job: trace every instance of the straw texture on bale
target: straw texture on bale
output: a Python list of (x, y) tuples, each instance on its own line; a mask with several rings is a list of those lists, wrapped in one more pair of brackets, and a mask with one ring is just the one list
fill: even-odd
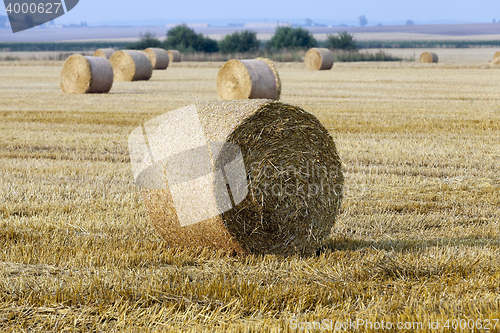
[(167, 51), (163, 49), (157, 48), (148, 48), (144, 50), (144, 53), (147, 54), (153, 68), (153, 69), (162, 70), (167, 68), (169, 64), (169, 55)]
[(176, 50), (167, 50), (167, 52), (169, 56), (169, 61), (172, 62), (181, 62), (181, 55), (180, 51)]
[(276, 93), (274, 99), (278, 101), (281, 95), (281, 89), (282, 89), (281, 85), (281, 81), (277, 70), (275, 65), (273, 61), (267, 58), (262, 58), (260, 57), (255, 59), (256, 60), (264, 61), (269, 67), (273, 73), (276, 84)]
[(94, 52), (94, 56), (97, 57), (102, 57), (108, 59), (110, 58), (115, 51), (113, 48), (105, 48), (101, 49), (98, 49)]
[(438, 61), (438, 55), (432, 52), (423, 52), (420, 57), (419, 59), (420, 63), (437, 63)]
[(60, 87), (64, 93), (82, 94), (85, 93), (107, 93), (111, 89), (113, 82), (113, 69), (108, 59), (100, 57), (85, 56), (74, 54), (69, 57), (65, 62), (62, 70)]
[(334, 63), (334, 55), (329, 49), (323, 48), (312, 48), (306, 53), (304, 61), (307, 69), (312, 70), (327, 70), (331, 69)]
[(113, 54), (109, 60), (113, 68), (115, 81), (126, 81), (149, 80), (151, 77), (153, 68), (149, 59), (143, 52), (131, 50), (121, 50), (113, 53)]
[(250, 60), (240, 60), (232, 59), (225, 63), (218, 72), (217, 81), (217, 89), (219, 98), (223, 100), (248, 99), (271, 99), (278, 100), (281, 93), (281, 81), (273, 62), (265, 58), (258, 58)]
[[(205, 137), (208, 142), (232, 143), (240, 148), (244, 165), (243, 180), (246, 172), (246, 182), (240, 183), (237, 190), (231, 185), (232, 196), (241, 192), (242, 188), (247, 191), (233, 208), (197, 223), (181, 227), (169, 186), (176, 186), (168, 183), (166, 189), (142, 189), (146, 207), (155, 228), (169, 245), (181, 247), (205, 247), (230, 250), (241, 253), (294, 255), (292, 254), (311, 255), (321, 246), (324, 239), (330, 235), (342, 198), (343, 174), (334, 141), (328, 132), (314, 116), (296, 106), (269, 100), (237, 100), (199, 103), (190, 107), (196, 107), (198, 118)], [(213, 171), (227, 168), (228, 157), (223, 148), (217, 152), (211, 151), (213, 159), (212, 166)], [(165, 137), (169, 134), (157, 132), (149, 142), (151, 147), (160, 146), (166, 149), (170, 148)], [(196, 188), (187, 187), (185, 191), (186, 197), (196, 192)], [(216, 193), (220, 185), (214, 182), (209, 192)], [(188, 205), (193, 203), (183, 202)]]

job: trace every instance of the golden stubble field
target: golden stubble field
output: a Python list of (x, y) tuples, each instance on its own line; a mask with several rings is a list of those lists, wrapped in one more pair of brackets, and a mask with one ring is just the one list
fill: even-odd
[[(175, 63), (165, 71), (155, 71), (150, 82), (116, 83), (108, 95), (63, 95), (58, 87), (62, 62), (0, 62), (0, 331), (173, 331), (292, 332), (297, 322), (324, 322), (323, 328), (349, 321), (418, 323), (405, 330), (427, 331), (447, 331), (446, 320), (467, 319), (468, 325), (490, 321), (491, 332), (500, 330), (494, 319), (500, 319), (500, 89), (500, 69), (484, 64), (352, 63), (336, 64), (332, 71), (308, 72), (302, 64), (277, 64), (283, 83), (282, 101), (299, 105), (317, 116), (333, 135), (344, 166), (346, 194), (332, 237), (318, 256), (309, 258), (266, 256), (235, 257), (218, 251), (169, 249), (151, 227), (139, 192), (133, 183), (127, 148), (128, 134), (145, 120), (198, 101), (217, 99), (215, 76), (222, 63)], [(371, 331), (368, 324), (348, 331)], [(439, 330), (429, 330), (429, 323), (438, 321)]]

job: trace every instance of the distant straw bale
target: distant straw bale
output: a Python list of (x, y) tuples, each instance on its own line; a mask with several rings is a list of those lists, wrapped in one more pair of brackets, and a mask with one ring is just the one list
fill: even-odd
[(307, 69), (312, 70), (327, 70), (331, 69), (334, 63), (334, 55), (329, 49), (325, 48), (312, 48), (306, 53), (304, 61)]
[(110, 61), (114, 71), (115, 81), (126, 81), (149, 80), (151, 77), (153, 68), (149, 59), (143, 52), (131, 50), (121, 50), (116, 52), (111, 56)]
[(147, 54), (153, 68), (154, 69), (158, 70), (162, 70), (167, 68), (169, 64), (169, 55), (167, 51), (163, 49), (159, 48), (148, 48), (143, 51)]
[(238, 60), (234, 59), (230, 60), (223, 65), (219, 71), (217, 78), (217, 89), (219, 98), (223, 100), (246, 99), (259, 99), (264, 98), (278, 100), (281, 93), (281, 81), (278, 73), (272, 61), (265, 58), (258, 58), (250, 60)]
[(105, 48), (101, 49), (98, 49), (95, 51), (93, 56), (98, 57), (102, 57), (108, 59), (110, 58), (115, 51), (113, 48)]
[(500, 51), (498, 51), (494, 54), (493, 59), (493, 64), (498, 65), (500, 64)]
[(169, 61), (172, 62), (181, 62), (181, 53), (177, 50), (167, 50), (167, 52), (169, 56)]
[(139, 51), (144, 55), (145, 55), (148, 60), (151, 64), (151, 65), (153, 69), (153, 65), (151, 61), (150, 54), (145, 52), (144, 50)]
[[(314, 116), (296, 106), (269, 100), (239, 100), (197, 103), (165, 114), (165, 118), (145, 123), (144, 127), (148, 137), (148, 146), (140, 140), (128, 139), (136, 182), (142, 188), (145, 205), (154, 226), (171, 247), (202, 247), (231, 250), (241, 253), (295, 255), (313, 255), (331, 232), (342, 200), (343, 177), (340, 160), (332, 137)], [(129, 136), (142, 138), (143, 128), (139, 127)]]
[(278, 101), (281, 95), (281, 88), (282, 90), (281, 82), (277, 69), (273, 61), (267, 58), (262, 58), (260, 57), (255, 59), (256, 60), (264, 61), (269, 67), (273, 73), (276, 84), (276, 93), (274, 99)]
[(419, 59), (420, 63), (437, 63), (438, 61), (438, 55), (432, 52), (423, 52), (420, 57)]
[(110, 91), (113, 83), (113, 69), (108, 59), (100, 57), (86, 56), (75, 54), (69, 57), (65, 62), (62, 69), (60, 87), (64, 93), (73, 94), (96, 93), (106, 93)]

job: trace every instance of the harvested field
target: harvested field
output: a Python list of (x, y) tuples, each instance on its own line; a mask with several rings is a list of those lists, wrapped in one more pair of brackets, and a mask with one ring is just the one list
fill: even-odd
[[(331, 71), (308, 71), (302, 63), (276, 63), (282, 82), (281, 101), (295, 104), (317, 116), (333, 136), (344, 167), (346, 192), (331, 240), (317, 256), (303, 258), (274, 255), (236, 257), (219, 251), (169, 249), (151, 225), (139, 190), (134, 184), (127, 148), (128, 134), (143, 122), (164, 113), (202, 100), (217, 100), (216, 79), (221, 63), (172, 63), (167, 71), (155, 71), (148, 82), (115, 82), (109, 94), (65, 95), (60, 91), (59, 82), (63, 62), (1, 62), (0, 94), (0, 331), (93, 331), (282, 332), (293, 331), (293, 322), (327, 321), (422, 322), (422, 332), (438, 332), (428, 328), (429, 321), (438, 321), (442, 332), (447, 319), (490, 320), (491, 332), (500, 330), (500, 283), (500, 91), (500, 68), (487, 63), (494, 52), (482, 63), (446, 63), (446, 52), (439, 51), (440, 63), (431, 65), (415, 63), (336, 63)], [(371, 331), (362, 325), (357, 331)]]
[[(499, 38), (498, 28), (496, 24), (486, 23), (478, 24), (439, 24), (435, 25), (423, 24), (397, 26), (393, 25), (383, 26), (349, 27), (318, 27), (309, 29), (318, 40), (326, 40), (326, 35), (343, 31), (354, 34), (357, 40), (448, 40), (452, 39), (465, 40), (493, 40)], [(0, 30), (0, 40), (8, 42), (71, 41), (138, 41), (138, 37), (145, 27), (138, 26), (114, 27), (109, 26), (97, 29), (79, 28), (70, 28), (50, 30), (39, 29), (27, 31), (21, 35), (12, 35), (8, 30)], [(195, 28), (196, 32), (220, 40), (227, 34), (233, 33), (240, 29), (237, 27), (210, 27), (206, 28)], [(258, 34), (258, 40), (269, 40), (274, 32), (274, 28), (253, 28)], [(148, 26), (146, 28), (163, 40), (165, 35), (165, 26)]]
[[(416, 59), (417, 63), (419, 57), (422, 52), (429, 51), (435, 52), (439, 54), (439, 64), (469, 64), (473, 65), (486, 64), (493, 61), (493, 56), (500, 48), (490, 47), (483, 48), (475, 48), (453, 49), (439, 48), (435, 49), (423, 48), (403, 48), (361, 49), (360, 52), (366, 52), (371, 54), (375, 54), (381, 50), (388, 54), (405, 59)], [(58, 63), (52, 60), (65, 60), (74, 52), (58, 52), (0, 52), (0, 66), (7, 64), (8, 65), (13, 65), (9, 62), (18, 61), (50, 61), (53, 65)], [(214, 58), (206, 60), (213, 60), (218, 59), (221, 61), (229, 61), (222, 55), (216, 53), (212, 55)], [(184, 54), (186, 58), (191, 59), (198, 62), (199, 53), (193, 54)], [(303, 61), (304, 54), (296, 52), (302, 59), (290, 59), (284, 61)], [(88, 56), (93, 55), (93, 52), (82, 51), (76, 53)], [(282, 52), (285, 59), (287, 53), (292, 57), (293, 52)], [(238, 59), (246, 59), (244, 57)]]

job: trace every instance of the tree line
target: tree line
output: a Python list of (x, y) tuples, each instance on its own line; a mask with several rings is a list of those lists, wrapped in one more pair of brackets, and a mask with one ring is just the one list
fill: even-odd
[[(154, 34), (148, 32), (142, 34), (138, 42), (127, 45), (128, 48), (135, 49), (144, 49), (149, 47), (153, 47), (169, 49), (176, 49), (184, 53), (199, 52), (204, 52), (211, 53), (215, 52), (228, 53), (234, 53), (255, 52), (262, 48), (268, 51), (275, 51), (305, 49), (318, 46), (318, 42), (308, 30), (300, 27), (278, 27), (271, 39), (263, 44), (257, 39), (257, 33), (253, 31), (247, 30), (226, 35), (221, 41), (217, 41), (205, 36), (201, 33), (197, 33), (186, 25), (179, 25), (167, 31), (166, 38), (162, 43)], [(344, 31), (337, 34), (333, 34), (327, 35), (327, 39), (322, 46), (327, 48), (347, 50), (356, 50), (357, 46), (353, 36)]]

